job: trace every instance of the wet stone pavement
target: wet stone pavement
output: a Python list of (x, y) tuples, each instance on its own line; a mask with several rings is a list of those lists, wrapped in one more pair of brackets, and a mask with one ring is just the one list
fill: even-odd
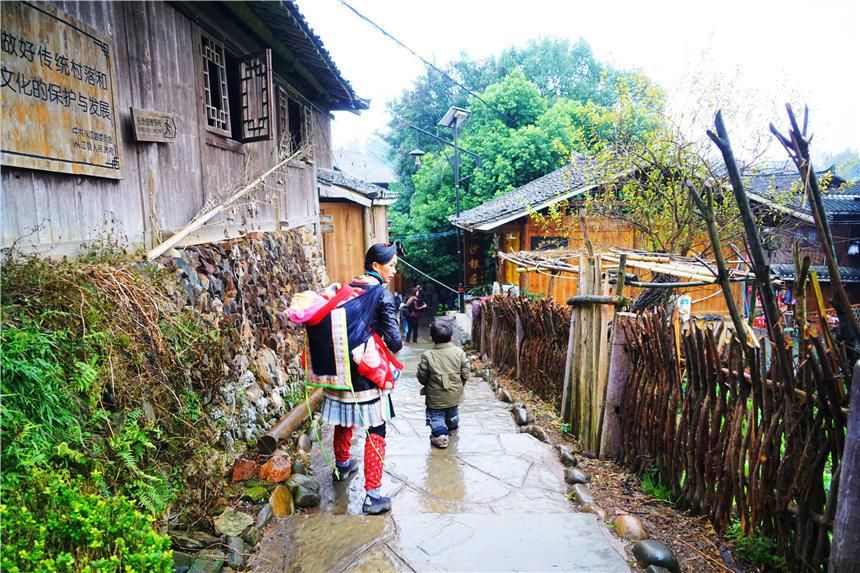
[[(332, 482), (331, 469), (317, 443), (311, 456), (314, 475), (321, 486), (321, 506), (303, 514), (277, 520), (267, 529), (249, 566), (255, 572), (462, 571), (547, 571), (630, 572), (621, 547), (592, 514), (577, 513), (565, 496), (564, 470), (552, 447), (527, 434), (519, 434), (505, 403), (498, 401), (485, 381), (473, 378), (467, 386), (460, 410), (461, 430), (444, 450), (431, 447), (415, 370), (421, 354), (431, 343), (407, 344), (398, 356), (407, 366), (392, 396), (396, 415), (387, 429), (387, 453), (382, 493), (392, 498), (392, 512), (379, 516), (364, 516), (361, 511), (364, 495), (362, 470), (343, 482)], [(359, 460), (363, 455), (364, 437), (356, 431), (351, 452)], [(323, 428), (324, 447), (331, 457), (332, 427)]]

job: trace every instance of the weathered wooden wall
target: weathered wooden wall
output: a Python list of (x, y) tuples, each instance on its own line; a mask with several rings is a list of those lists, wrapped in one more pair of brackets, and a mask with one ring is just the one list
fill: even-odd
[[(101, 239), (115, 240), (133, 247), (151, 245), (159, 232), (178, 230), (206, 205), (216, 201), (272, 159), (275, 140), (243, 144), (207, 131), (203, 114), (202, 63), (200, 55), (201, 27), (166, 2), (90, 2), (60, 1), (50, 5), (111, 37), (117, 72), (118, 111), (122, 121), (123, 179), (117, 180), (60, 174), (4, 167), (2, 171), (2, 225), (0, 245), (8, 246), (20, 238), (22, 248), (29, 245), (61, 252), (78, 250), (80, 243)], [(298, 162), (285, 170), (285, 177), (269, 178), (276, 192), (257, 193), (254, 212), (246, 210), (218, 217), (202, 231), (191, 236), (190, 241), (218, 240), (248, 230), (272, 230), (316, 222), (319, 210), (315, 166)], [(174, 143), (135, 143), (131, 130), (130, 110), (131, 106), (176, 114), (178, 135)], [(314, 111), (314, 165), (331, 167), (330, 122), (328, 114)], [(248, 53), (264, 48), (251, 37), (231, 31), (230, 39)]]
[[(548, 229), (530, 220), (525, 224), (505, 226), (501, 232), (502, 250), (531, 250), (533, 238), (566, 236), (568, 240), (567, 249), (585, 249), (584, 233), (578, 219), (568, 218), (565, 223), (564, 230)], [(513, 264), (504, 261), (500, 273), (504, 281), (518, 284), (523, 292), (545, 295), (562, 304), (577, 293), (578, 279), (576, 274), (559, 274), (553, 282), (548, 271), (544, 273), (531, 272), (517, 273)], [(632, 226), (620, 220), (601, 217), (588, 217), (587, 222), (589, 238), (596, 251), (604, 251), (610, 247), (627, 248), (642, 248), (641, 241)], [(690, 295), (694, 303), (692, 309), (693, 314), (727, 314), (727, 307), (718, 285), (678, 289), (677, 293)], [(737, 301), (741, 303), (742, 290), (739, 283), (732, 288)], [(634, 298), (641, 293), (641, 289), (628, 287), (626, 295)], [(638, 273), (643, 280), (650, 280), (650, 273), (643, 271)], [(552, 282), (551, 292), (549, 287)]]

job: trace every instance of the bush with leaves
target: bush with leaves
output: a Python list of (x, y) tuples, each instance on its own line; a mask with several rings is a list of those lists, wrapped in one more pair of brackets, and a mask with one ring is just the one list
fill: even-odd
[[(170, 568), (171, 557), (153, 532), (152, 522), (183, 514), (192, 519), (203, 514), (211, 497), (219, 494), (220, 472), (199, 461), (215, 459), (212, 443), (217, 435), (201, 407), (225, 374), (219, 328), (171, 297), (165, 286), (171, 278), (118, 255), (98, 258), (92, 255), (75, 261), (52, 261), (36, 258), (5, 259), (0, 280), (3, 319), (0, 364), (0, 425), (2, 429), (2, 524), (4, 570), (111, 571), (150, 571)], [(27, 530), (30, 521), (43, 526)], [(86, 530), (77, 538), (76, 525)], [(19, 555), (29, 545), (33, 551)], [(113, 517), (102, 521), (100, 513)]]
[(89, 479), (70, 476), (68, 471), (54, 471), (35, 470), (28, 479), (27, 486), (16, 490), (4, 490), (0, 511), (3, 527), (2, 570), (8, 573), (36, 571), (47, 572), (77, 572), (130, 573), (169, 572), (174, 569), (169, 537), (158, 534), (153, 527), (154, 518), (139, 511), (133, 502), (120, 495), (112, 495), (97, 491), (94, 485), (102, 480), (97, 473)]

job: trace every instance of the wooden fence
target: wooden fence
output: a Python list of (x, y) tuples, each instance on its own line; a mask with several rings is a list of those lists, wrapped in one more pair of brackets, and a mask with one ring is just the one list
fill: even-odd
[(543, 399), (560, 407), (561, 393), (561, 384), (564, 374), (571, 312), (569, 308), (556, 305), (550, 301), (497, 296), (480, 303), (478, 312), (473, 316), (472, 329), (472, 339), (480, 351), (494, 366), (507, 375), (514, 376), (527, 388)]
[(732, 518), (738, 518), (746, 532), (757, 531), (776, 540), (791, 569), (824, 571), (829, 550), (829, 536), (835, 511), (846, 424), (845, 382), (833, 372), (829, 356), (819, 338), (808, 338), (801, 349), (793, 389), (790, 382), (778, 379), (779, 369), (765, 362), (761, 351), (755, 351), (756, 376), (744, 370), (744, 351), (733, 337), (723, 337), (713, 329), (693, 325), (681, 331), (659, 311), (626, 324), (631, 373), (624, 392), (620, 414), (622, 443), (616, 460), (639, 472), (655, 468), (682, 506), (709, 516), (716, 531), (723, 532)]

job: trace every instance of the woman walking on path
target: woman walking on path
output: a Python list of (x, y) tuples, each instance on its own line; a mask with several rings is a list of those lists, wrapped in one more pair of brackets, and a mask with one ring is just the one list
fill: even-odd
[[(386, 447), (386, 423), (394, 414), (389, 389), (383, 390), (368, 378), (359, 374), (355, 360), (349, 359), (351, 390), (325, 388), (321, 411), (322, 419), (334, 426), (335, 480), (344, 480), (358, 469), (358, 461), (349, 457), (354, 427), (367, 430), (364, 452), (364, 468), (366, 496), (363, 506), (364, 513), (377, 514), (389, 511), (391, 507), (390, 498), (379, 495)], [(387, 285), (396, 273), (397, 249), (395, 245), (375, 244), (367, 252), (365, 258), (365, 274), (355, 277), (349, 286), (360, 291), (360, 295), (346, 304), (353, 305), (347, 312), (347, 325), (350, 341), (356, 328), (371, 337), (377, 334), (390, 352), (398, 352), (403, 347), (397, 321), (398, 310)], [(364, 308), (352, 310), (356, 303)], [(318, 371), (316, 359), (313, 369)]]
[(428, 307), (421, 299), (421, 291), (420, 286), (413, 288), (406, 302), (407, 323), (408, 327), (407, 342), (411, 341), (417, 343), (418, 339), (418, 324), (422, 311)]

